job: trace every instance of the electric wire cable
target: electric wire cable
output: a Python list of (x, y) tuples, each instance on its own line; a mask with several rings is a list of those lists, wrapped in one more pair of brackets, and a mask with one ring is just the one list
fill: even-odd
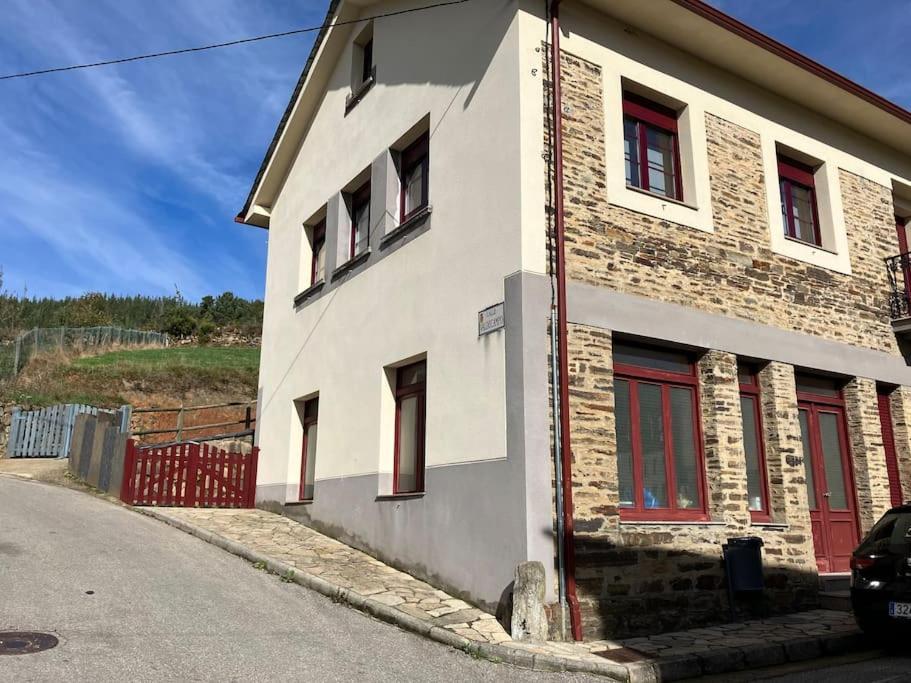
[(200, 52), (273, 39), (315, 32), (332, 28), (423, 11), (462, 4), (472, 0), (449, 0), (425, 6), (394, 11), (356, 19), (332, 23), (330, 22), (316, 26), (297, 29), (202, 46), (164, 51), (102, 61), (9, 74), (0, 76), (0, 81), (31, 77), (50, 74), (133, 62), (183, 54)]

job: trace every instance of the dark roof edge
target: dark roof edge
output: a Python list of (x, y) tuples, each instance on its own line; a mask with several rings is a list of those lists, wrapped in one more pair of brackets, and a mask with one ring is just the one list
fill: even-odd
[(780, 42), (700, 0), (671, 0), (677, 4), (723, 28), (784, 59), (820, 78), (860, 98), (907, 123), (911, 123), (911, 111), (904, 108)]
[(263, 178), (265, 171), (283, 133), (295, 105), (306, 81), (318, 53), (329, 30), (331, 20), (342, 0), (331, 0), (323, 25), (315, 40), (305, 65), (294, 89), (289, 102), (278, 124), (274, 135), (255, 177), (242, 210), (235, 218), (235, 222), (245, 223), (246, 216), (252, 204), (253, 198)]

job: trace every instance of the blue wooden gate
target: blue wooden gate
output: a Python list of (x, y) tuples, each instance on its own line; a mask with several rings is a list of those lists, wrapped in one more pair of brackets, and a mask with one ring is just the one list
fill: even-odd
[(63, 404), (26, 412), (15, 408), (12, 414), (11, 430), (7, 449), (9, 457), (46, 457), (67, 458), (76, 416), (85, 413), (97, 415), (99, 408), (78, 404)]

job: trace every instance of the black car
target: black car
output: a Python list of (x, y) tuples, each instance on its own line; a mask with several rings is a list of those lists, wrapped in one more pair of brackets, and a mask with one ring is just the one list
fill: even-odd
[(893, 635), (897, 632), (911, 631), (911, 505), (906, 504), (892, 509), (877, 522), (852, 556), (851, 601), (857, 623), (863, 631), (877, 635)]

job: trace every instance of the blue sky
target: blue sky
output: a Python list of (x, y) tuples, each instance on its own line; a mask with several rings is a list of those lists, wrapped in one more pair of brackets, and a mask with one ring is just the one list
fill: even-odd
[[(177, 286), (188, 299), (228, 290), (247, 297), (262, 297), (267, 232), (233, 223), (312, 45), (313, 33), (227, 49), (0, 83), (0, 260), (7, 290), (34, 295), (76, 295), (85, 291), (172, 294)], [(197, 45), (320, 24), (327, 0), (3, 0), (3, 32), (0, 41), (0, 74)]]
[[(5, 288), (21, 294), (63, 296), (92, 291), (170, 295), (177, 287), (189, 299), (228, 290), (247, 297), (262, 297), (267, 232), (233, 224), (312, 43), (312, 34), (207, 52), (0, 83), (0, 258)], [(328, 0), (4, 0), (4, 31), (0, 37), (0, 70), (2, 74), (204, 44), (319, 24)], [(713, 4), (911, 109), (908, 38), (911, 34), (911, 0), (876, 0), (876, 12), (853, 0), (714, 0)]]

